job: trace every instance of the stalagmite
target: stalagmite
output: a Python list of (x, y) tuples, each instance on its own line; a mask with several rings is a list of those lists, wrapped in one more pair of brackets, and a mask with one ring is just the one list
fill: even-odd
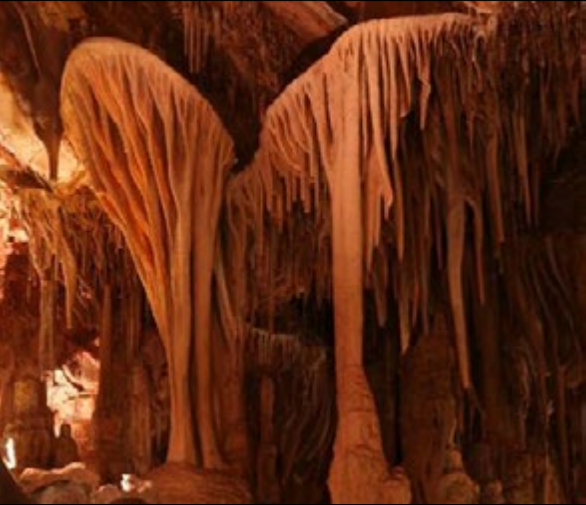
[(54, 261), (53, 263), (44, 274), (40, 281), (41, 287), (40, 311), (42, 316), (39, 332), (39, 358), (40, 366), (42, 371), (49, 371), (54, 369), (56, 364), (55, 343), (55, 319), (56, 299), (57, 283), (55, 277), (55, 272)]
[[(225, 177), (233, 162), (232, 144), (211, 108), (190, 85), (149, 53), (141, 49), (119, 41), (97, 39), (85, 42), (69, 57), (62, 83), (62, 112), (67, 134), (83, 158), (92, 178), (92, 185), (107, 214), (122, 230), (151, 305), (167, 352), (172, 396), (171, 437), (168, 457), (170, 461), (198, 463), (207, 469), (224, 466), (214, 421), (211, 345), (211, 288), (217, 225)], [(197, 379), (194, 389), (190, 384), (193, 375)]]

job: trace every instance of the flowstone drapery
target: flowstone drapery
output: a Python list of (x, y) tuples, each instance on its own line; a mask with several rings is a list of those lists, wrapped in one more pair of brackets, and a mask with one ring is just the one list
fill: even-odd
[(208, 468), (223, 467), (223, 459), (218, 441), (211, 349), (212, 319), (211, 297), (214, 256), (217, 245), (216, 234), (225, 178), (234, 161), (232, 144), (211, 107), (189, 84), (147, 51), (119, 41), (98, 39), (85, 42), (71, 54), (65, 70), (62, 85), (62, 112), (67, 134), (77, 149), (90, 173), (93, 187), (107, 214), (122, 230), (148, 297), (167, 352), (171, 393), (171, 436), (168, 460), (192, 463)]

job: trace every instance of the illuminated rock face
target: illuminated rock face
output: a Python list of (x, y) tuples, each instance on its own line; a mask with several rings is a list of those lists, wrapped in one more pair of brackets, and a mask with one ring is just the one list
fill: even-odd
[(14, 218), (15, 206), (17, 200), (11, 192), (5, 188), (0, 187), (0, 302), (2, 301), (5, 291), (5, 272), (8, 258), (12, 252), (18, 251), (19, 248), (25, 247), (28, 240), (27, 235), (20, 222)]
[(4, 445), (3, 454), (4, 463), (9, 470), (15, 470), (18, 464), (16, 454), (16, 450), (14, 438), (8, 437)]
[(96, 399), (98, 392), (99, 362), (88, 353), (84, 351), (80, 351), (71, 357), (63, 367), (57, 370), (46, 380), (48, 405), (54, 416), (54, 425), (55, 437), (59, 432), (60, 428), (65, 422), (71, 426), (73, 439), (79, 444), (80, 456), (84, 460), (92, 456), (95, 446), (92, 422), (96, 406)]

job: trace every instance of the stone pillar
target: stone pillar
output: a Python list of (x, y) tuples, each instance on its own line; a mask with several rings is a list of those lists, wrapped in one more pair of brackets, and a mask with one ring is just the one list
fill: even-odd
[(4, 433), (4, 441), (11, 436), (15, 442), (17, 462), (19, 468), (48, 468), (52, 462), (53, 430), (53, 416), (47, 406), (45, 384), (41, 380), (33, 378), (26, 378), (14, 382), (13, 416), (6, 427)]
[(279, 482), (277, 476), (277, 448), (275, 443), (274, 424), (274, 412), (275, 390), (273, 379), (267, 375), (263, 375), (260, 379), (260, 428), (261, 438), (259, 450), (257, 458), (257, 490), (259, 502), (276, 504), (281, 502), (280, 489)]

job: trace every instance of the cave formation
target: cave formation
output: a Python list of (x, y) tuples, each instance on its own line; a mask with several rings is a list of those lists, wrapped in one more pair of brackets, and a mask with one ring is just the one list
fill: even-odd
[(582, 203), (586, 182), (583, 172), (586, 62), (584, 2), (268, 2), (2, 2), (0, 17), (0, 503), (586, 503), (586, 325), (580, 315), (586, 313), (586, 215)]

